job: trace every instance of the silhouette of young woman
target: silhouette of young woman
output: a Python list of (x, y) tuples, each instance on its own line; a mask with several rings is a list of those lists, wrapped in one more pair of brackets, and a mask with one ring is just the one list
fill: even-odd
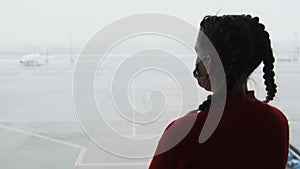
[[(173, 129), (173, 135), (176, 135), (176, 131), (180, 132), (180, 127), (185, 126), (185, 119), (195, 115), (196, 121), (192, 128), (186, 136), (177, 144), (172, 148), (160, 154), (156, 153), (153, 158), (149, 167), (151, 169), (263, 169), (285, 169), (287, 161), (289, 144), (289, 131), (288, 122), (284, 114), (276, 108), (267, 103), (274, 98), (277, 91), (274, 79), (274, 58), (268, 33), (265, 29), (265, 26), (259, 22), (259, 18), (248, 15), (225, 15), (223, 16), (206, 16), (201, 22), (200, 29), (207, 37), (213, 45), (219, 56), (225, 72), (227, 95), (223, 115), (216, 129), (209, 139), (203, 143), (199, 143), (198, 138), (205, 121), (208, 114), (208, 110), (214, 105), (210, 96), (202, 103), (196, 113), (191, 113), (169, 124), (158, 145), (156, 152), (166, 144), (172, 140), (172, 134), (165, 134), (167, 130)], [(214, 71), (214, 62), (210, 56), (208, 51), (203, 51), (199, 52), (201, 38), (198, 38), (195, 48), (198, 55), (196, 63), (196, 67), (193, 73), (200, 86), (211, 92), (211, 85), (208, 73)], [(256, 98), (253, 91), (247, 90), (247, 80), (250, 74), (263, 62), (264, 82), (266, 87), (267, 95), (265, 100), (261, 101)], [(220, 81), (220, 88), (224, 82)], [(217, 96), (217, 91), (212, 94)]]

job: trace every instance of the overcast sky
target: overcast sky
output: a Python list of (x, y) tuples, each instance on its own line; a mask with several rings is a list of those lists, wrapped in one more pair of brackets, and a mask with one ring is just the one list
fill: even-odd
[(238, 14), (245, 13), (259, 16), (269, 31), (273, 42), (273, 46), (280, 48), (289, 50), (295, 46), (297, 31), (300, 38), (300, 27), (299, 18), (300, 2), (296, 0), (289, 1), (269, 0), (199, 0), (185, 1), (187, 0), (90, 0), (79, 1), (71, 0), (8, 0), (0, 0), (0, 19), (1, 23), (0, 34), (0, 51), (4, 49), (27, 45), (45, 46), (51, 46), (68, 45), (68, 41), (69, 33), (72, 32), (73, 36), (73, 41), (76, 48), (81, 48), (88, 39), (97, 31), (106, 25), (113, 21), (129, 15), (148, 12), (169, 14), (183, 19), (197, 26), (205, 15), (214, 14), (221, 8), (220, 14)]

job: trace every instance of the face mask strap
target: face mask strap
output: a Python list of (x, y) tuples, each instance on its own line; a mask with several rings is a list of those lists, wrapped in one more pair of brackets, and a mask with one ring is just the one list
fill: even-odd
[(211, 57), (210, 59), (209, 55), (206, 56), (202, 58), (198, 57), (197, 58), (195, 68), (195, 70), (193, 72), (195, 78), (199, 77), (203, 77), (199, 75), (198, 70), (199, 64), (201, 64), (205, 67), (207, 74), (202, 76), (208, 76), (208, 74), (209, 74), (211, 70), (210, 71), (211, 67)]

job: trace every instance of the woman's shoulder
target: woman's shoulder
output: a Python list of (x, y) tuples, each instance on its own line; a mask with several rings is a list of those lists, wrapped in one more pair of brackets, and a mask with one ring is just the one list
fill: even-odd
[(274, 106), (269, 104), (265, 104), (265, 105), (270, 112), (271, 114), (272, 112), (273, 117), (278, 119), (279, 120), (288, 122), (288, 120), (284, 112), (282, 111), (278, 108)]
[(268, 103), (266, 103), (257, 99), (254, 103), (250, 104), (253, 106), (249, 107), (249, 111), (256, 112), (257, 115), (263, 119), (267, 120), (269, 124), (273, 122), (275, 125), (275, 123), (283, 125), (282, 124), (288, 125), (288, 119), (283, 111), (281, 110), (277, 107)]
[(185, 128), (189, 127), (189, 128), (193, 127), (193, 125), (202, 121), (203, 121), (203, 124), (207, 116), (207, 113), (209, 112), (205, 111), (193, 110), (191, 111), (190, 111), (186, 114), (183, 116), (177, 118), (168, 124), (165, 130), (168, 130), (170, 128)]

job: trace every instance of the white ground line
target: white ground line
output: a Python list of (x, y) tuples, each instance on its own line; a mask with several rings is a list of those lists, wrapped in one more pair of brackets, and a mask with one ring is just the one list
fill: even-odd
[(84, 157), (87, 150), (87, 148), (83, 148), (79, 151), (81, 152), (79, 153), (74, 165), (77, 166), (82, 166), (83, 163), (81, 163)]
[(0, 124), (0, 127), (5, 129), (20, 133), (31, 136), (42, 139), (50, 141), (64, 145), (69, 146), (75, 148), (82, 149), (86, 148), (85, 147), (78, 145), (74, 144), (64, 141), (52, 138), (51, 137), (39, 134), (30, 132), (23, 130), (15, 128)]
[(150, 164), (146, 162), (125, 162), (123, 163), (81, 163), (80, 166), (91, 166), (89, 167), (96, 166), (103, 166), (101, 167), (106, 166), (147, 166)]
[(74, 144), (64, 141), (52, 138), (48, 136), (45, 136), (40, 134), (34, 133), (27, 131), (11, 127), (1, 124), (0, 123), (0, 127), (4, 129), (19, 133), (27, 135), (41, 139), (54, 142), (60, 144), (75, 148), (80, 149), (80, 152), (76, 160), (75, 165), (76, 166), (80, 165), (86, 151), (86, 147), (85, 147), (78, 145)]
[(78, 145), (65, 141), (52, 138), (48, 136), (43, 135), (27, 131), (12, 127), (6, 125), (0, 124), (0, 128), (1, 128), (15, 132), (27, 135), (41, 139), (54, 142), (60, 144), (75, 148), (80, 149), (80, 151), (74, 165), (77, 166), (144, 166), (149, 164), (145, 162), (137, 162), (119, 163), (82, 163), (82, 161), (86, 153), (87, 149), (88, 148)]

